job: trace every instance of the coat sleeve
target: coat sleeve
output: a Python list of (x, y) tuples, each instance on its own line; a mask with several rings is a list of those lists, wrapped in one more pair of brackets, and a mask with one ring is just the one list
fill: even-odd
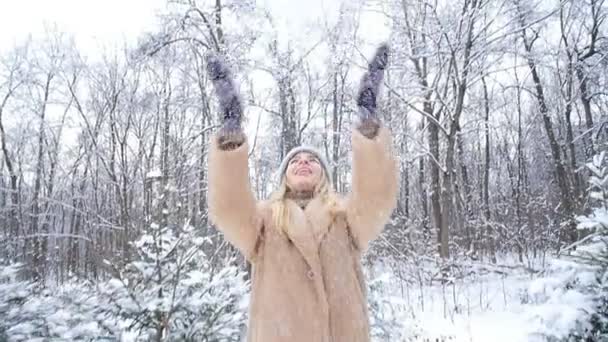
[(380, 234), (396, 205), (398, 190), (398, 173), (397, 164), (392, 151), (391, 135), (388, 129), (381, 127), (377, 137), (370, 139), (365, 137), (357, 130), (353, 130), (352, 137), (353, 162), (352, 187), (351, 192), (346, 198), (346, 215), (350, 231), (358, 248), (362, 251), (366, 250), (370, 242)]
[(213, 136), (211, 142), (208, 164), (208, 207), (210, 219), (224, 235), (226, 240), (239, 250), (248, 260), (253, 260), (261, 224), (258, 213), (258, 205), (251, 188), (248, 169), (248, 144), (245, 143), (233, 150), (220, 150), (217, 145), (217, 137)]

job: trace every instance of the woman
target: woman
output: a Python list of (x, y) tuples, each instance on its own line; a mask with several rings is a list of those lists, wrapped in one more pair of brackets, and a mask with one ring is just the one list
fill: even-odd
[(382, 126), (376, 114), (376, 97), (387, 60), (387, 46), (382, 46), (378, 50), (363, 79), (357, 102), (361, 119), (352, 134), (353, 166), (352, 189), (348, 196), (341, 198), (333, 191), (327, 165), (320, 153), (309, 147), (300, 147), (287, 154), (279, 169), (281, 184), (268, 201), (256, 201), (251, 190), (248, 174), (248, 147), (245, 136), (240, 127), (242, 108), (226, 66), (216, 57), (208, 58), (208, 70), (215, 87), (224, 116), (222, 128), (212, 140), (209, 159), (209, 213), (212, 220), (226, 237), (253, 265), (252, 287), (248, 342), (370, 342), (370, 331), (364, 280), (360, 260), (369, 243), (378, 236), (394, 208), (398, 186), (396, 163), (391, 151), (391, 137), (387, 129)]

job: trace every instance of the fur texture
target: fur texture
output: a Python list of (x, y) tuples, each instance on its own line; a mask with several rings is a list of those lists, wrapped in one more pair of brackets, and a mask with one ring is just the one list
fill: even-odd
[(365, 280), (362, 273), (361, 256), (371, 241), (380, 234), (396, 203), (398, 188), (397, 164), (391, 149), (391, 136), (387, 128), (380, 128), (378, 135), (370, 140), (354, 129), (352, 138), (353, 152), (353, 178), (352, 193), (341, 199), (338, 208), (329, 208), (320, 198), (314, 197), (303, 210), (294, 201), (286, 200), (291, 214), (284, 234), (273, 226), (272, 211), (269, 203), (256, 201), (251, 190), (247, 167), (248, 150), (247, 143), (231, 151), (220, 150), (216, 138), (212, 139), (209, 164), (209, 211), (211, 219), (224, 234), (227, 240), (243, 253), (253, 266), (248, 342), (370, 342), (370, 331)]

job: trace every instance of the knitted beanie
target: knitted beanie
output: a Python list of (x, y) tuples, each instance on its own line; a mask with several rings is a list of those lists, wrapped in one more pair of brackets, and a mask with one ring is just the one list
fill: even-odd
[(289, 161), (297, 154), (301, 152), (307, 152), (316, 156), (320, 163), (330, 184), (332, 183), (331, 176), (328, 165), (327, 161), (319, 150), (311, 146), (298, 146), (300, 147), (293, 148), (283, 159), (280, 165), (278, 172), (279, 183), (281, 182), (284, 175), (287, 169)]

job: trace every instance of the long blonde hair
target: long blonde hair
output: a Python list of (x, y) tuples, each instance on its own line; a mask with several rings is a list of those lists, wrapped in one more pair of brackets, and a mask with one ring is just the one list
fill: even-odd
[[(272, 212), (272, 219), (275, 227), (282, 234), (286, 232), (287, 227), (291, 214), (287, 205), (287, 194), (290, 190), (286, 179), (286, 175), (284, 174), (278, 187), (270, 196), (270, 200)], [(322, 202), (329, 207), (331, 216), (333, 216), (337, 209), (338, 201), (337, 196), (329, 181), (325, 171), (323, 171), (320, 182), (315, 187), (313, 191), (313, 198), (320, 197)]]

